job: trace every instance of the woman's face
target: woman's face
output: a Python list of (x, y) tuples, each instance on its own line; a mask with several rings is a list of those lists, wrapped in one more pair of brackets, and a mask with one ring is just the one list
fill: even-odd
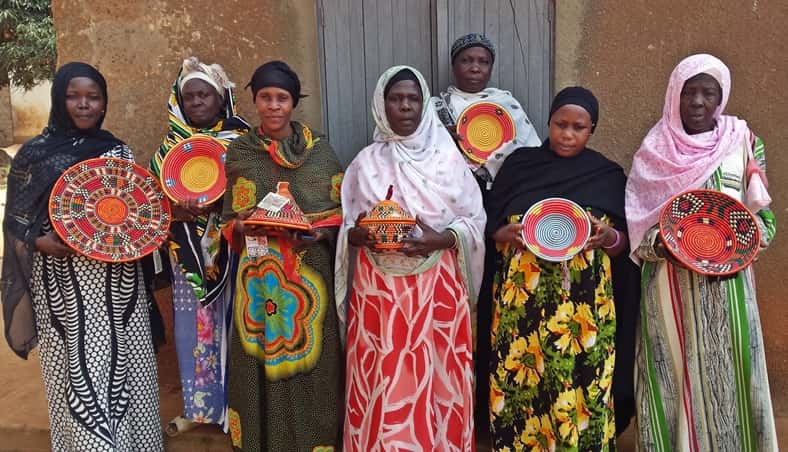
[(550, 147), (553, 152), (559, 156), (564, 158), (576, 156), (584, 149), (591, 135), (592, 122), (589, 112), (579, 105), (567, 104), (555, 111), (551, 117), (549, 123), (549, 135)]
[(197, 79), (193, 79), (186, 82), (181, 90), (181, 96), (183, 103), (184, 111), (189, 121), (194, 127), (201, 128), (211, 128), (217, 124), (222, 105), (222, 100), (215, 88), (205, 81)]
[(682, 89), (680, 97), (680, 114), (685, 131), (689, 134), (703, 133), (713, 129), (715, 125), (714, 115), (722, 100), (722, 92), (719, 84), (710, 74), (702, 73), (687, 80)]
[(402, 80), (392, 85), (385, 99), (385, 106), (386, 116), (393, 132), (400, 136), (408, 136), (414, 133), (420, 124), (423, 105), (423, 98), (419, 85), (414, 80)]
[(477, 47), (471, 47), (460, 52), (455, 59), (452, 65), (453, 72), (457, 88), (468, 93), (476, 93), (486, 88), (490, 78), (493, 65), (493, 61), (491, 53), (485, 48), (476, 46)]
[(276, 139), (284, 138), (290, 135), (291, 131), (289, 127), (293, 106), (293, 99), (289, 92), (283, 89), (271, 86), (260, 89), (255, 96), (255, 105), (260, 119), (263, 132)]
[(70, 80), (66, 90), (65, 101), (67, 111), (76, 128), (83, 130), (88, 130), (96, 127), (100, 120), (103, 118), (106, 106), (106, 100), (98, 84), (90, 78), (86, 77), (75, 77)]

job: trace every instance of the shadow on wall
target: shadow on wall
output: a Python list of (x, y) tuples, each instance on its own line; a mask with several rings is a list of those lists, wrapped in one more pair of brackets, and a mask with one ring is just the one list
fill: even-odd
[(47, 123), (50, 107), (50, 95), (51, 83), (47, 81), (39, 84), (28, 91), (18, 87), (12, 86), (10, 91), (11, 97), (11, 106), (13, 121), (13, 139), (15, 143), (22, 143), (40, 133)]

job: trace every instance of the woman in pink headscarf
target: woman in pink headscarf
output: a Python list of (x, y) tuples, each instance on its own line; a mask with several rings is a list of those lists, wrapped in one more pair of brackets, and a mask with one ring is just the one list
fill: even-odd
[(642, 450), (704, 451), (777, 450), (777, 444), (752, 269), (748, 267), (729, 278), (715, 278), (693, 272), (670, 257), (660, 237), (657, 224), (659, 212), (672, 196), (688, 190), (703, 188), (720, 191), (746, 203), (756, 217), (761, 233), (761, 249), (767, 247), (775, 233), (775, 217), (768, 207), (770, 200), (765, 188), (765, 159), (763, 142), (751, 132), (744, 120), (722, 114), (729, 98), (731, 82), (728, 68), (718, 59), (710, 55), (692, 55), (680, 62), (671, 75), (668, 85), (662, 119), (651, 129), (635, 156), (626, 191), (626, 209), (633, 260), (642, 264), (643, 289), (636, 375), (638, 442)]

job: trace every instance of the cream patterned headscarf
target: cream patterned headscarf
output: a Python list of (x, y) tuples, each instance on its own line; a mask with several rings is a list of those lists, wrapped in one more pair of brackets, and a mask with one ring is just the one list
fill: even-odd
[(223, 98), (226, 89), (236, 86), (228, 78), (223, 68), (217, 64), (208, 65), (200, 62), (197, 57), (192, 56), (184, 60), (180, 77), (178, 81), (178, 89), (182, 90), (186, 82), (193, 79), (203, 80), (215, 88), (219, 95)]

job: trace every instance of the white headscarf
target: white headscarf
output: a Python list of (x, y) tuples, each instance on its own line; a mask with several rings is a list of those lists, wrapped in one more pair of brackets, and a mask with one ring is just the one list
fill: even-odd
[(197, 79), (204, 81), (214, 87), (220, 96), (224, 98), (225, 89), (232, 88), (235, 86), (229, 79), (221, 66), (217, 64), (208, 65), (200, 62), (197, 57), (192, 56), (183, 61), (182, 70), (178, 82), (178, 90), (182, 90), (184, 85), (190, 80)]
[[(354, 226), (356, 217), (362, 212), (369, 212), (374, 205), (385, 198), (390, 184), (394, 187), (393, 199), (412, 215), (420, 218), (428, 225), (438, 231), (450, 229), (458, 235), (458, 260), (471, 300), (475, 302), (480, 287), (484, 261), (484, 231), (486, 217), (478, 184), (445, 128), (439, 120), (431, 102), (428, 84), (417, 70), (407, 66), (396, 66), (385, 71), (379, 79), (373, 95), (373, 115), (376, 125), (373, 137), (374, 142), (362, 150), (347, 168), (342, 186), (343, 224), (340, 229), (336, 255), (335, 291), (340, 322), (345, 324), (346, 301), (352, 279), (349, 244), (347, 240), (348, 230)], [(386, 117), (384, 91), (389, 80), (403, 69), (410, 70), (417, 78), (422, 91), (423, 105), (421, 122), (413, 135), (402, 137), (393, 132)]]

